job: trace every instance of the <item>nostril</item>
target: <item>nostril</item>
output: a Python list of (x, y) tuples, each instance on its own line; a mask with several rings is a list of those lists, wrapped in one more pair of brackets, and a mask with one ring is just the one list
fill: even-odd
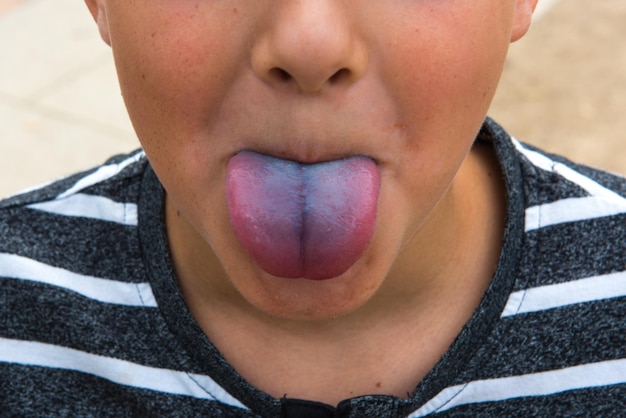
[(272, 78), (282, 82), (286, 82), (290, 80), (292, 78), (290, 74), (286, 71), (280, 68), (276, 67), (274, 67), (269, 71), (270, 75)]
[[(287, 82), (293, 79), (291, 74), (283, 69), (278, 67), (274, 67), (269, 71), (270, 77), (278, 81), (283, 82)], [(331, 83), (339, 83), (344, 79), (349, 77), (351, 72), (347, 68), (342, 68), (333, 74), (328, 80)]]
[(329, 85), (340, 85), (349, 80), (353, 76), (353, 72), (349, 69), (344, 67), (333, 73), (330, 77), (326, 77), (316, 74), (306, 74), (301, 70), (300, 77), (294, 76), (294, 74), (278, 66), (271, 68), (266, 74), (267, 80), (278, 85), (288, 86), (294, 83), (300, 91), (308, 93), (321, 91), (326, 83)]
[(342, 68), (336, 72), (329, 78), (329, 82), (333, 83), (337, 83), (344, 79), (349, 77), (350, 75), (350, 70), (346, 69), (347, 68)]

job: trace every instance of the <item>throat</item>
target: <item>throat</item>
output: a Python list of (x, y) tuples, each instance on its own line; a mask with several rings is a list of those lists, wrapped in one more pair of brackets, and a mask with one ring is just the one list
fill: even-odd
[[(252, 315), (223, 311), (211, 314), (211, 321), (200, 322), (204, 330), (228, 362), (253, 386), (277, 399), (284, 398), (312, 401), (334, 406), (346, 399), (372, 394), (405, 398), (414, 392), (416, 386), (446, 351), (458, 330), (453, 331), (449, 338), (443, 338), (437, 322), (418, 315), (412, 320), (407, 320), (410, 314), (401, 313), (380, 317), (371, 313), (352, 322), (347, 318), (315, 322), (311, 321), (282, 321), (279, 325), (269, 317), (266, 321)], [(443, 316), (438, 310), (435, 314)]]

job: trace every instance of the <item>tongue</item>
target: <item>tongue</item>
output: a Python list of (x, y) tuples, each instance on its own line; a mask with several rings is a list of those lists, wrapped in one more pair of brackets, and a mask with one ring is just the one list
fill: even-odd
[(327, 279), (338, 276), (350, 268), (367, 248), (374, 230), (380, 181), (377, 165), (369, 158), (357, 157), (316, 164), (302, 164), (252, 152), (244, 151), (233, 157), (229, 163), (227, 171), (227, 200), (231, 224), (240, 243), (258, 265), (269, 274), (285, 278), (304, 278), (318, 280)]

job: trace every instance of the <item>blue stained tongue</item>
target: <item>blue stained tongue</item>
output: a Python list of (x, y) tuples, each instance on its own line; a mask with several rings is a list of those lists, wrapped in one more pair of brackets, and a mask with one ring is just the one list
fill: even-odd
[(231, 225), (241, 245), (261, 268), (272, 275), (285, 278), (329, 279), (340, 275), (349, 269), (363, 253), (369, 244), (375, 227), (380, 178), (376, 164), (369, 158), (357, 156), (345, 159), (313, 164), (303, 164), (244, 150), (232, 158), (227, 169), (226, 192)]

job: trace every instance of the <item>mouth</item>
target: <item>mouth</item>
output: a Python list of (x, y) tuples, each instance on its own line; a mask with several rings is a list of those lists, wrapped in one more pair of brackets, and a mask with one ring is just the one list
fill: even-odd
[(305, 166), (312, 165), (329, 163), (346, 160), (353, 158), (367, 158), (378, 164), (377, 159), (372, 156), (346, 149), (344, 146), (330, 147), (326, 144), (322, 143), (318, 147), (301, 144), (292, 144), (288, 147), (284, 147), (279, 149), (267, 149), (263, 147), (255, 147), (245, 148), (235, 152), (234, 155), (242, 153), (248, 153), (257, 154), (272, 159), (284, 161)]
[(378, 166), (372, 157), (358, 156), (334, 158), (326, 154), (324, 159), (313, 153), (293, 155), (274, 156), (246, 150), (235, 154), (228, 163), (226, 183), (227, 201), (231, 226), (239, 242), (256, 264), (264, 271), (274, 276), (284, 278), (303, 278), (313, 280), (325, 280), (342, 275), (363, 256), (372, 238), (376, 223), (377, 206), (381, 179)]

